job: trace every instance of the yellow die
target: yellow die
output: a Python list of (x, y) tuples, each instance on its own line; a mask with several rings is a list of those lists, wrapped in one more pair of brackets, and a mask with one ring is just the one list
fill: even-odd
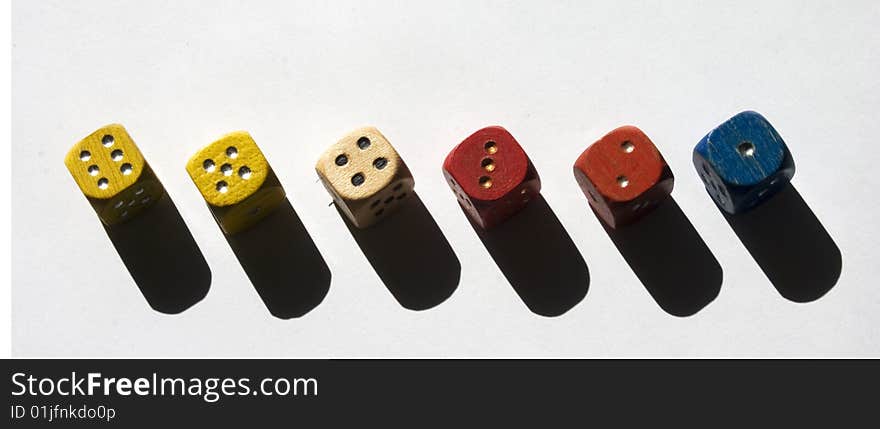
[(208, 204), (215, 219), (226, 234), (233, 234), (248, 228), (272, 212), (284, 201), (285, 193), (280, 183), (253, 138), (246, 131), (237, 131), (226, 135), (197, 152), (187, 163), (186, 169), (201, 194)]
[(316, 166), (316, 170), (328, 192), (332, 195), (337, 205), (356, 227), (365, 228), (377, 222), (397, 210), (401, 201), (412, 193), (414, 186), (414, 181), (408, 168), (388, 140), (375, 127), (365, 127), (354, 131), (329, 148), (321, 157)]
[(99, 218), (107, 225), (114, 225), (130, 219), (151, 206), (165, 194), (165, 190), (150, 168), (140, 151), (122, 125), (110, 124), (97, 130), (74, 145), (65, 157), (65, 164), (79, 187), (98, 214)]

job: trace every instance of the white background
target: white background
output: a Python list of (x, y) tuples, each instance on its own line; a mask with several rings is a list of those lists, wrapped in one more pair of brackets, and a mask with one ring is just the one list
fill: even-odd
[[(13, 303), (12, 348), (13, 356), (289, 356), (298, 357), (413, 356), (880, 356), (880, 292), (878, 274), (877, 172), (880, 99), (880, 6), (875, 2), (704, 2), (322, 2), (126, 2), (13, 1), (12, 97)], [(842, 250), (844, 270), (836, 287), (816, 302), (796, 305), (778, 294), (709, 199), (691, 164), (692, 147), (707, 131), (744, 108), (763, 112), (787, 141), (799, 169), (792, 182)], [(654, 302), (604, 232), (574, 180), (570, 166), (581, 151), (612, 128), (627, 123), (641, 127), (660, 148), (678, 178), (673, 194), (724, 269), (724, 283), (717, 299), (691, 318), (670, 317)], [(585, 300), (561, 317), (545, 318), (531, 313), (508, 284), (459, 209), (439, 170), (446, 153), (474, 130), (493, 123), (507, 127), (530, 154), (543, 180), (543, 193), (590, 266), (591, 284)], [(384, 287), (332, 206), (313, 169), (320, 152), (350, 130), (368, 123), (379, 127), (404, 157), (416, 178), (416, 189), (454, 249), (462, 265), (461, 283), (450, 299), (429, 311), (415, 312), (402, 308)], [(227, 131), (248, 129), (269, 159), (334, 275), (324, 302), (303, 318), (283, 321), (268, 315), (183, 167), (191, 154)], [(68, 148), (95, 129), (110, 122), (124, 123), (171, 195), (213, 270), (213, 283), (207, 298), (179, 316), (152, 312), (134, 284), (92, 211), (62, 163)]]

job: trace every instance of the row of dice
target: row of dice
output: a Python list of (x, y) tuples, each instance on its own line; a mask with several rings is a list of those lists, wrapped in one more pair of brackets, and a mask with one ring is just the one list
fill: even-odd
[[(750, 209), (771, 196), (792, 178), (794, 171), (792, 157), (782, 139), (766, 119), (758, 113), (747, 111), (736, 115), (707, 134), (696, 146), (693, 158), (694, 164), (710, 195), (721, 208), (731, 214)], [(575, 178), (597, 214), (612, 228), (632, 222), (649, 212), (672, 192), (674, 177), (658, 149), (642, 131), (632, 126), (623, 126), (612, 131), (591, 145), (579, 156), (574, 165)], [(463, 209), (477, 225), (488, 229), (516, 214), (540, 192), (541, 185), (538, 173), (524, 150), (510, 133), (502, 127), (491, 126), (477, 131), (456, 146), (445, 159), (442, 172)], [(376, 128), (367, 127), (353, 131), (327, 150), (317, 163), (316, 170), (337, 205), (356, 227), (365, 228), (392, 214), (413, 191), (414, 180), (405, 163), (388, 141)], [(227, 135), (196, 152), (186, 167), (225, 232), (240, 232), (268, 214), (283, 200), (284, 194), (267, 161), (249, 134), (239, 131)], [(98, 130), (72, 148), (65, 161), (73, 176), (108, 225), (127, 220), (106, 209), (124, 189), (143, 179), (141, 172), (149, 169), (130, 137), (120, 125), (112, 125)], [(121, 175), (108, 187), (96, 187), (90, 169), (82, 154), (87, 150), (97, 152), (109, 140), (125, 147), (136, 167), (135, 174)], [(112, 167), (110, 159), (96, 161), (110, 171)]]
[[(742, 112), (708, 133), (694, 148), (694, 164), (710, 195), (722, 209), (733, 214), (748, 210), (771, 196), (793, 177), (794, 165), (787, 147), (768, 121), (755, 112)], [(585, 149), (574, 164), (574, 176), (597, 215), (613, 229), (635, 221), (663, 202), (672, 192), (674, 177), (662, 155), (644, 132), (630, 125), (615, 129)], [(503, 127), (491, 126), (476, 131), (451, 150), (443, 164), (443, 174), (464, 212), (481, 228), (490, 228), (515, 215), (538, 196), (542, 185), (536, 169), (516, 139)], [(326, 150), (316, 165), (316, 171), (340, 210), (356, 228), (365, 228), (393, 214), (413, 193), (414, 179), (398, 153), (375, 127), (357, 129)], [(231, 236), (253, 227), (285, 202), (285, 192), (260, 149), (249, 133), (236, 130), (197, 151), (185, 167), (224, 233)], [(104, 223), (111, 226), (139, 217), (167, 193), (122, 125), (114, 124), (97, 130), (74, 146), (64, 160), (73, 177)]]

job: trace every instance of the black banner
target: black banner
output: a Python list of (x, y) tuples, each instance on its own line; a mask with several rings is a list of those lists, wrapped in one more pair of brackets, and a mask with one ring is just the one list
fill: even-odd
[(5, 360), (8, 393), (7, 419), (13, 427), (196, 427), (262, 424), (284, 426), (394, 423), (409, 426), (433, 426), (441, 422), (467, 428), (481, 420), (494, 426), (503, 422), (532, 423), (540, 427), (565, 423), (657, 424), (662, 426), (694, 423), (709, 426), (735, 421), (762, 427), (772, 415), (784, 423), (803, 421), (814, 424), (824, 421), (836, 427), (842, 422), (876, 421), (878, 366), (877, 361), (742, 361), (470, 360), (137, 360)]

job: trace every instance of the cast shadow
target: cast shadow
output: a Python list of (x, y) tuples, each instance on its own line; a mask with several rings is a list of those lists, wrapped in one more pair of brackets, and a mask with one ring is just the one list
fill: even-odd
[(770, 199), (746, 212), (734, 215), (721, 211), (736, 234), (781, 295), (794, 302), (809, 302), (820, 298), (836, 284), (842, 270), (842, 256), (839, 249), (818, 219), (790, 182)]
[(273, 316), (283, 319), (288, 319), (303, 316), (320, 304), (328, 292), (331, 280), (331, 273), (317, 247), (287, 198), (286, 197), (277, 209), (248, 229), (225, 236), (240, 264), (269, 311)]
[(457, 288), (460, 279), (461, 265), (452, 248), (417, 194), (413, 192), (410, 197), (399, 201), (403, 205), (397, 212), (376, 224), (364, 229), (356, 228), (342, 212), (337, 209), (355, 240), (382, 281), (402, 307), (412, 310), (425, 310), (438, 305), (450, 297)]
[(693, 315), (713, 301), (720, 293), (723, 277), (723, 270), (719, 263), (674, 199), (670, 195), (652, 211), (637, 221), (614, 229), (610, 227), (597, 216), (600, 223), (625, 260), (661, 309), (674, 316), (683, 317)]
[(538, 195), (514, 216), (488, 230), (483, 229), (471, 220), (471, 225), (508, 281), (529, 309), (534, 313), (542, 316), (551, 317), (562, 315), (580, 302), (586, 296), (590, 281), (589, 270), (582, 256), (551, 208), (542, 196)]
[(141, 292), (151, 307), (158, 312), (169, 314), (177, 314), (189, 308), (204, 298), (209, 291), (211, 280), (211, 271), (199, 248), (169, 195), (165, 194), (153, 206), (139, 215), (124, 223), (111, 226), (104, 225), (104, 229)]

